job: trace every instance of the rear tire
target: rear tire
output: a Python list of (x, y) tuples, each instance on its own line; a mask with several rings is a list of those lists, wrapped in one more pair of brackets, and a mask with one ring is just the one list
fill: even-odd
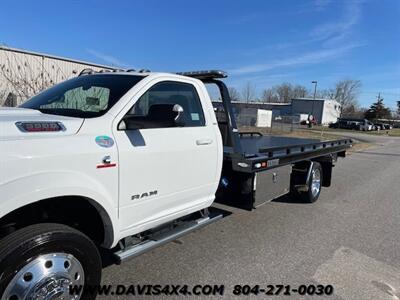
[(301, 191), (300, 196), (303, 202), (308, 203), (312, 203), (317, 201), (319, 197), (321, 191), (322, 185), (322, 179), (323, 173), (322, 169), (321, 164), (317, 162), (313, 162), (312, 170), (311, 171), (311, 175), (308, 184), (308, 191), (306, 192), (302, 192)]
[[(102, 267), (99, 252), (93, 242), (84, 234), (68, 226), (50, 223), (42, 223), (20, 229), (7, 236), (0, 241), (0, 299), (36, 299), (44, 294), (48, 297), (61, 297), (65, 295), (65, 299), (71, 298), (69, 285), (84, 286), (100, 284)], [(95, 299), (96, 295), (88, 293), (87, 289), (83, 288), (80, 294), (75, 299)]]

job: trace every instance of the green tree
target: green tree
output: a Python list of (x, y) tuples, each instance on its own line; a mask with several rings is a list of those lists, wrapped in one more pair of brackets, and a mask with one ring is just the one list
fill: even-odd
[(389, 109), (384, 105), (383, 100), (385, 99), (378, 97), (378, 100), (370, 106), (370, 107), (365, 113), (365, 118), (370, 119), (383, 119), (390, 118), (391, 116), (390, 109)]

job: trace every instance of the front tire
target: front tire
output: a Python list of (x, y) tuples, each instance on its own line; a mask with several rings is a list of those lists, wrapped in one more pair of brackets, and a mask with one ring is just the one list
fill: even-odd
[[(97, 297), (93, 294), (89, 294), (85, 286), (100, 284), (101, 276), (101, 258), (95, 245), (86, 235), (70, 227), (60, 224), (44, 223), (29, 226), (16, 231), (0, 241), (0, 299), (20, 300), (41, 298), (46, 299), (86, 299), (91, 300)], [(73, 297), (69, 291), (71, 285), (83, 286), (81, 292)]]
[(316, 202), (318, 199), (321, 191), (322, 185), (322, 179), (323, 173), (322, 169), (321, 164), (317, 162), (313, 162), (312, 168), (311, 171), (311, 175), (308, 184), (308, 191), (299, 193), (303, 202), (310, 203)]

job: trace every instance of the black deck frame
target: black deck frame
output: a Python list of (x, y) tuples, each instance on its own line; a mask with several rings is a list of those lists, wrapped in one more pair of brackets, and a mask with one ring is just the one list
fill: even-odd
[[(269, 147), (259, 148), (256, 153), (247, 153), (242, 149), (241, 136), (249, 136), (254, 139), (261, 138), (263, 134), (256, 132), (239, 132), (236, 122), (232, 107), (231, 100), (227, 87), (223, 81), (218, 79), (227, 77), (226, 73), (222, 71), (213, 70), (211, 71), (189, 72), (183, 72), (178, 74), (195, 78), (200, 80), (206, 84), (215, 84), (219, 88), (229, 131), (230, 147), (224, 147), (224, 162), (231, 162), (233, 170), (246, 173), (252, 173), (274, 168), (285, 165), (307, 160), (324, 159), (331, 160), (338, 156), (345, 157), (346, 150), (352, 146), (352, 139), (344, 139), (319, 142), (314, 142), (274, 147)], [(257, 168), (256, 164), (265, 162), (267, 166)]]

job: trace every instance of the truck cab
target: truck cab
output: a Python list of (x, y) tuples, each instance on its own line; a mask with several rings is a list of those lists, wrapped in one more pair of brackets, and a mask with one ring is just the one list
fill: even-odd
[(146, 83), (116, 115), (111, 130), (118, 150), (119, 180), (119, 212), (122, 235), (140, 232), (181, 216), (210, 206), (215, 197), (215, 190), (218, 186), (222, 164), (222, 142), (211, 103), (203, 84), (197, 80), (180, 76), (167, 76), (160, 74), (151, 74), (145, 79)]
[[(0, 189), (5, 196), (0, 214), (4, 215), (24, 205), (56, 196), (75, 195), (91, 199), (107, 211), (113, 230), (111, 246), (115, 246), (122, 237), (140, 232), (211, 205), (215, 197), (215, 191), (218, 185), (222, 166), (222, 146), (220, 134), (211, 102), (203, 84), (199, 80), (184, 76), (159, 73), (101, 73), (83, 75), (60, 84), (30, 99), (19, 108), (1, 110), (2, 124), (8, 128), (2, 142), (3, 170)], [(29, 183), (40, 177), (34, 186)], [(20, 159), (15, 160), (16, 153)]]

